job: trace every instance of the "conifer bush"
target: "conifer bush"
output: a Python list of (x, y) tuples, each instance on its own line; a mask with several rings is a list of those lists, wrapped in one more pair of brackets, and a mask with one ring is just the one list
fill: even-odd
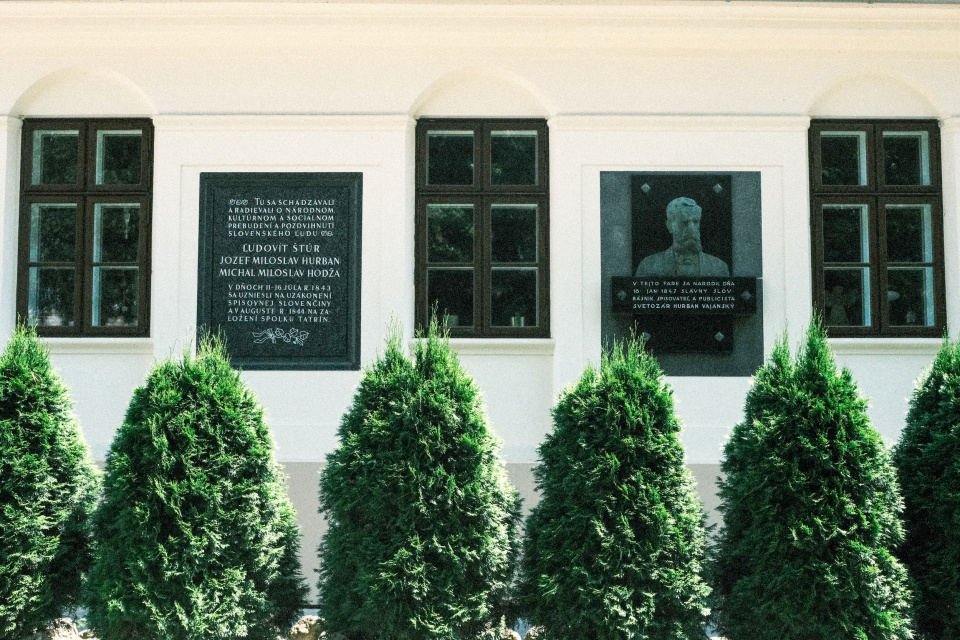
[(704, 637), (704, 600), (709, 590), (701, 576), (705, 545), (704, 514), (690, 473), (684, 466), (684, 451), (678, 437), (682, 425), (674, 413), (672, 394), (656, 361), (643, 350), (642, 343), (634, 339), (604, 352), (599, 370), (589, 366), (576, 384), (563, 391), (553, 412), (554, 428), (539, 449), (541, 463), (533, 470), (542, 498), (527, 520), (518, 600), (526, 620), (542, 628), (538, 636), (552, 640), (588, 638), (592, 640), (687, 640)]
[(39, 342), (33, 328), (18, 327), (0, 358), (0, 638), (19, 638), (45, 626), (77, 605), (82, 577), (91, 562), (89, 519), (97, 498), (99, 476), (72, 412), (71, 401), (65, 386), (53, 369), (48, 349)]
[(299, 534), (294, 511), (286, 496), (282, 472), (273, 458), (273, 442), (257, 400), (231, 368), (221, 340), (201, 340), (195, 358), (186, 353), (181, 361), (166, 360), (154, 366), (144, 385), (136, 390), (108, 455), (103, 500), (93, 516), (97, 555), (87, 584), (88, 623), (100, 640), (191, 640), (230, 639), (272, 640), (287, 629), (303, 606), (306, 590), (298, 562)]
[(898, 640), (912, 637), (909, 600), (905, 569), (890, 552), (902, 541), (901, 500), (889, 454), (865, 412), (866, 403), (847, 369), (838, 371), (819, 322), (813, 322), (807, 332), (805, 345), (792, 360), (785, 338), (778, 342), (768, 362), (756, 375), (746, 399), (744, 420), (734, 427), (721, 469), (727, 475), (720, 483), (721, 510), (724, 523), (715, 548), (713, 613), (720, 634), (731, 640)]
[(960, 344), (945, 341), (935, 359), (931, 370), (919, 381), (910, 405), (905, 428), (893, 456), (905, 502), (904, 519), (907, 536), (899, 554), (911, 574), (915, 591), (915, 621), (920, 640), (955, 640), (960, 637)]
[(320, 509), (330, 525), (320, 545), (319, 613), (329, 630), (343, 633), (352, 640), (475, 640), (495, 637), (502, 616), (508, 615), (508, 588), (514, 575), (520, 512), (519, 496), (509, 483), (499, 455), (500, 441), (490, 430), (477, 385), (463, 369), (435, 323), (416, 345), (413, 362), (403, 353), (398, 332), (389, 340), (385, 353), (365, 371), (351, 407), (344, 416), (339, 429), (340, 447), (328, 457), (320, 479)]

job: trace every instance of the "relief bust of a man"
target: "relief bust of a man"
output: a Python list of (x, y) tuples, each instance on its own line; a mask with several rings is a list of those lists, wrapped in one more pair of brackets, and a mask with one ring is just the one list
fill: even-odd
[(635, 277), (666, 276), (724, 277), (730, 275), (729, 267), (723, 260), (703, 252), (700, 237), (700, 223), (703, 209), (692, 199), (685, 197), (680, 197), (671, 201), (666, 207), (666, 225), (673, 237), (673, 244), (667, 250), (648, 256), (641, 261), (635, 273)]

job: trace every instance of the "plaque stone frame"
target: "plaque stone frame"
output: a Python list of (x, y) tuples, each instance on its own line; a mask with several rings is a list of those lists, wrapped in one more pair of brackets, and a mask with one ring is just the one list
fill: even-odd
[(297, 173), (289, 172), (201, 172), (200, 177), (199, 244), (197, 318), (198, 338), (208, 333), (222, 335), (233, 366), (248, 370), (360, 370), (361, 227), (362, 223), (362, 172)]

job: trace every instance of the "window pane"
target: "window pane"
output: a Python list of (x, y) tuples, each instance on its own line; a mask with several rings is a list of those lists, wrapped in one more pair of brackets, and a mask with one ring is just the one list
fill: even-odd
[(427, 206), (427, 261), (432, 263), (441, 262), (461, 263), (473, 261), (474, 231), (474, 205), (446, 204), (433, 204)]
[(137, 325), (137, 304), (139, 271), (137, 267), (93, 267), (93, 297), (92, 322), (93, 326), (120, 326), (133, 327)]
[(867, 268), (852, 269), (848, 268), (827, 268), (824, 272), (825, 294), (825, 318), (827, 326), (869, 326), (871, 322), (869, 291), (870, 290), (869, 273)]
[(33, 325), (53, 327), (68, 327), (74, 325), (74, 295), (75, 269), (71, 267), (30, 267), (29, 272), (28, 295), (28, 322)]
[(864, 205), (823, 205), (824, 262), (848, 262), (861, 263), (869, 261), (868, 206)]
[(31, 208), (30, 247), (30, 262), (74, 262), (76, 254), (76, 226), (77, 204), (32, 204)]
[(887, 205), (885, 209), (886, 217), (887, 249), (887, 256), (888, 262), (933, 262), (931, 209), (930, 205)]
[(491, 205), (491, 256), (493, 262), (537, 262), (537, 204), (529, 205)]
[(823, 131), (820, 142), (821, 148), (822, 182), (825, 185), (844, 185), (861, 186), (867, 184), (866, 147), (866, 132)]
[(929, 138), (927, 132), (897, 132), (883, 132), (884, 177), (886, 185), (903, 185), (926, 186), (930, 185), (929, 150)]
[(491, 135), (491, 183), (495, 185), (537, 185), (538, 174), (537, 169), (537, 131), (493, 131)]
[(491, 293), (492, 326), (537, 326), (537, 268), (492, 268)]
[(934, 326), (933, 289), (933, 267), (909, 268), (896, 267), (888, 269), (888, 289), (887, 293), (891, 324), (901, 326)]
[(79, 145), (79, 130), (47, 131), (38, 130), (33, 132), (32, 185), (72, 185), (78, 183)]
[(139, 245), (139, 222), (140, 204), (96, 204), (94, 220), (94, 262), (134, 262), (138, 261)]
[(473, 131), (427, 131), (427, 183), (433, 185), (472, 185), (474, 181), (474, 136)]
[(472, 268), (444, 268), (442, 269), (427, 269), (427, 284), (428, 304), (432, 314), (435, 305), (440, 316), (441, 323), (445, 323), (448, 328), (461, 327), (473, 327), (474, 298), (473, 293), (473, 277), (474, 273)]
[(96, 184), (100, 185), (119, 184), (139, 184), (141, 180), (142, 132), (138, 130), (104, 131), (97, 131), (96, 178)]

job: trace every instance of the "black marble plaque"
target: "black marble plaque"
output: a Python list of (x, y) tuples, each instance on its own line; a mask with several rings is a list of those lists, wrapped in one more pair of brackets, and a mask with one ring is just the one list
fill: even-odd
[(222, 333), (233, 364), (244, 369), (359, 370), (359, 358), (362, 173), (201, 173), (198, 302), (198, 332)]
[(720, 277), (716, 278), (680, 277), (636, 278), (612, 277), (612, 304), (614, 313), (690, 315), (748, 315), (756, 313), (756, 277)]

